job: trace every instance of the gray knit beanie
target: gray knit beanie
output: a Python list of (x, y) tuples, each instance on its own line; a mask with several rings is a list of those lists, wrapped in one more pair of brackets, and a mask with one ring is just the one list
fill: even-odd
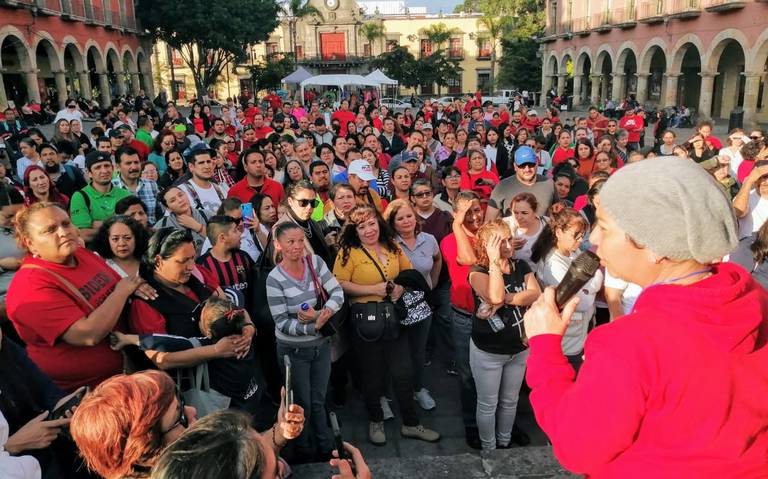
[(625, 166), (612, 175), (600, 192), (600, 206), (629, 236), (658, 255), (674, 260), (686, 260), (693, 259), (704, 264), (719, 260), (737, 247), (738, 241), (736, 219), (730, 202), (723, 191), (706, 171), (693, 161), (671, 156), (665, 156), (641, 161)]

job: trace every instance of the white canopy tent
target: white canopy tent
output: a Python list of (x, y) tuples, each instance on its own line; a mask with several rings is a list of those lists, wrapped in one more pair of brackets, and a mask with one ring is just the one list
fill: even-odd
[(308, 71), (303, 67), (299, 67), (299, 68), (281, 80), (282, 83), (300, 83), (308, 78), (313, 77), (312, 73)]
[(347, 86), (352, 85), (371, 86), (378, 87), (380, 86), (380, 82), (359, 75), (339, 74), (328, 74), (324, 75), (319, 75), (308, 78), (300, 82), (301, 90), (301, 98), (304, 98), (304, 89), (306, 85), (325, 86), (335, 86), (342, 90)]
[(391, 85), (397, 85), (399, 82), (396, 80), (391, 79), (384, 74), (380, 69), (377, 69), (365, 76), (365, 78), (371, 80), (376, 81), (380, 84)]

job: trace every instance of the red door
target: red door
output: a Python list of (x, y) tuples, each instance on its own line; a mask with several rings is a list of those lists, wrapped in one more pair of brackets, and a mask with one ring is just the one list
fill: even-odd
[(346, 55), (345, 50), (346, 46), (345, 33), (320, 33), (321, 41), (321, 51), (323, 60), (344, 60)]

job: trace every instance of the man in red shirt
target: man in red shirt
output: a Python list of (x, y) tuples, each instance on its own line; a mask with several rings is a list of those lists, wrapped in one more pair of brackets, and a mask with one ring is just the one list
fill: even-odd
[(267, 177), (267, 172), (263, 154), (258, 150), (254, 148), (246, 150), (243, 154), (243, 160), (238, 167), (241, 173), (245, 174), (244, 178), (233, 185), (229, 190), (227, 196), (239, 198), (243, 203), (249, 202), (252, 196), (257, 193), (262, 193), (270, 197), (275, 205), (281, 204), (285, 194), (281, 184)]
[(462, 191), (457, 194), (454, 205), (453, 233), (445, 237), (439, 245), (451, 279), (450, 294), (452, 309), (452, 332), (455, 349), (456, 369), (460, 377), (462, 412), (467, 444), (476, 449), (480, 449), (480, 444), (476, 420), (476, 410), (477, 396), (474, 381), (469, 363), (469, 351), (475, 302), (468, 278), (471, 265), (476, 263), (474, 252), (475, 234), (483, 223), (483, 212), (479, 197), (473, 191)]
[(625, 115), (619, 122), (619, 127), (628, 131), (629, 137), (628, 150), (633, 151), (639, 150), (640, 144), (640, 137), (645, 128), (644, 118), (640, 115), (638, 115), (636, 109), (629, 109), (625, 111)]
[(253, 122), (253, 130), (255, 134), (256, 140), (268, 137), (274, 131), (271, 127), (266, 125), (264, 119), (263, 115), (261, 113), (257, 113), (254, 117)]
[(346, 138), (347, 132), (347, 126), (349, 122), (354, 122), (356, 118), (355, 114), (349, 110), (349, 102), (346, 100), (342, 100), (340, 105), (340, 109), (331, 115), (331, 120), (339, 120), (340, 131), (339, 135)]
[(263, 100), (268, 102), (271, 109), (280, 108), (282, 104), (282, 100), (277, 94), (276, 96), (275, 90), (270, 90), (269, 94), (264, 97)]

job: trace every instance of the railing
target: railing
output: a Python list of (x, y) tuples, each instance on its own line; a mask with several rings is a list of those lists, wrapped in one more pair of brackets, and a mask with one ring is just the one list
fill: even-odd
[(71, 0), (60, 0), (61, 10), (62, 13), (67, 14), (72, 14), (72, 5)]
[(566, 20), (562, 22), (561, 21), (559, 31), (564, 34), (571, 33), (572, 31), (572, 21), (570, 20)]
[(359, 56), (355, 56), (344, 54), (325, 54), (327, 55), (313, 56), (306, 56), (298, 61), (302, 63), (315, 64), (362, 64), (371, 60), (371, 57)]
[(85, 13), (85, 6), (83, 0), (71, 0), (71, 11), (72, 15), (81, 18), (85, 18), (86, 14)]
[(553, 23), (546, 26), (544, 31), (544, 35), (547, 36), (555, 35), (557, 32), (557, 23)]
[(637, 21), (637, 9), (635, 5), (634, 1), (629, 1), (626, 8), (622, 8), (624, 7), (614, 9), (612, 13), (612, 24), (621, 24), (633, 22)]
[(573, 32), (582, 32), (590, 30), (590, 17), (581, 17), (573, 19)]
[(448, 59), (455, 60), (460, 60), (464, 58), (464, 51), (463, 47), (458, 49), (449, 49), (447, 53), (447, 55)]
[(703, 8), (721, 9), (718, 7), (722, 7), (722, 9), (735, 8), (743, 8), (747, 2), (744, 0), (703, 0)]
[(640, 18), (648, 18), (659, 17), (664, 14), (664, 10), (662, 1), (658, 0), (652, 0), (641, 3), (640, 8)]
[(610, 26), (610, 22), (609, 13), (606, 11), (593, 14), (591, 18), (591, 27), (594, 29), (598, 29), (602, 27)]
[(672, 0), (672, 11), (669, 13), (678, 13), (696, 11), (701, 8), (698, 0)]

